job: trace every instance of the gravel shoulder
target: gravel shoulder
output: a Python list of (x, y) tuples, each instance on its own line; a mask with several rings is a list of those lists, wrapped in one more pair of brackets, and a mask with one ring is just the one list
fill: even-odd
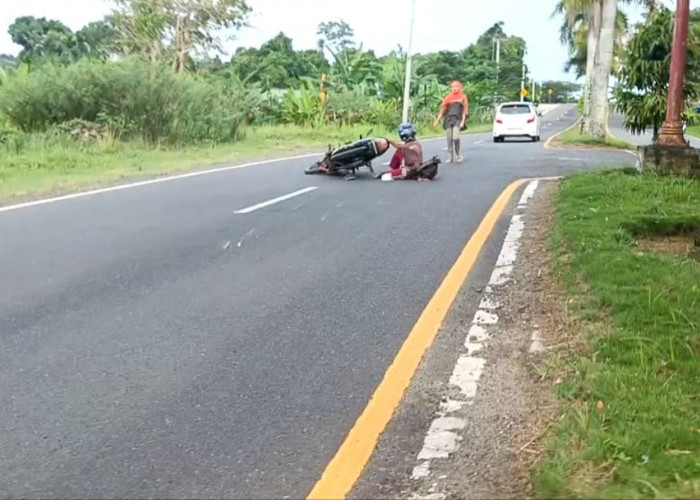
[[(424, 360), (421, 368), (389, 427), (382, 437), (371, 461), (352, 493), (351, 498), (524, 498), (532, 496), (531, 471), (540, 456), (540, 444), (557, 413), (556, 380), (548, 370), (548, 348), (571, 336), (574, 326), (566, 312), (564, 291), (551, 274), (547, 247), (552, 218), (551, 200), (556, 191), (556, 181), (541, 182), (523, 215), (524, 228), (510, 282), (491, 290), (486, 285), (492, 266), (485, 266), (475, 271), (449, 315), (436, 343)], [(480, 354), (485, 363), (476, 395), (457, 411), (445, 410), (455, 398), (455, 387), (449, 381), (451, 372), (468, 337), (476, 309), (484, 295), (486, 289), (497, 305), (498, 322)], [(429, 472), (420, 473), (419, 452), (432, 421), (447, 414), (463, 424), (457, 432), (457, 447), (447, 457), (430, 459)], [(493, 252), (496, 242), (485, 253)]]

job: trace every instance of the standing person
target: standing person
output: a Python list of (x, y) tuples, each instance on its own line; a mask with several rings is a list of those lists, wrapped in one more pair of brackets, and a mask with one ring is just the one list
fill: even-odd
[(442, 102), (440, 110), (433, 126), (436, 127), (440, 119), (444, 118), (443, 125), (446, 131), (447, 137), (447, 144), (450, 157), (448, 162), (462, 162), (460, 138), (460, 131), (464, 128), (468, 114), (468, 100), (466, 96), (463, 92), (461, 83), (456, 80), (451, 83), (451, 92), (445, 96)]

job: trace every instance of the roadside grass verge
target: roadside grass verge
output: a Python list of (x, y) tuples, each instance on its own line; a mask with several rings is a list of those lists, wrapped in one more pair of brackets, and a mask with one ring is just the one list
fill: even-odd
[(700, 125), (692, 125), (687, 127), (686, 132), (687, 135), (690, 135), (697, 138), (700, 138)]
[[(369, 125), (333, 126), (315, 129), (289, 125), (272, 125), (245, 129), (240, 140), (231, 144), (202, 145), (177, 148), (161, 148), (143, 143), (118, 141), (108, 138), (85, 144), (79, 144), (68, 138), (49, 137), (43, 134), (20, 134), (0, 146), (0, 202), (6, 203), (51, 194), (59, 194), (86, 188), (100, 187), (121, 181), (141, 179), (220, 165), (316, 152), (322, 154), (329, 144), (336, 146), (356, 139), (372, 130), (372, 135), (396, 138), (396, 132)], [(423, 138), (441, 136), (443, 130), (428, 128), (420, 131)], [(466, 133), (479, 133), (490, 129), (490, 124), (475, 124)]]
[(634, 148), (631, 144), (627, 142), (612, 136), (609, 136), (603, 140), (592, 137), (581, 133), (578, 127), (574, 127), (564, 132), (553, 141), (565, 146), (577, 146), (600, 147), (606, 147), (618, 149), (627, 149)]
[[(563, 410), (546, 442), (544, 456), (535, 468), (533, 479), (536, 498), (700, 498), (700, 261), (692, 241), (700, 236), (700, 181), (637, 175), (633, 170), (603, 170), (564, 178), (555, 201), (555, 225), (550, 242), (555, 271), (569, 290), (569, 307), (580, 322), (580, 334), (586, 347), (558, 355), (561, 379), (556, 386)], [(683, 237), (688, 244), (681, 250), (665, 251), (664, 242)], [(661, 244), (645, 245), (650, 240)]]

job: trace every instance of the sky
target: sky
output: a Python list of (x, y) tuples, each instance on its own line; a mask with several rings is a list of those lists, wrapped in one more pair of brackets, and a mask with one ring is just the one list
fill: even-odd
[[(562, 69), (568, 54), (557, 38), (561, 18), (550, 18), (556, 0), (492, 0), (488, 2), (473, 0), (416, 0), (412, 53), (423, 53), (444, 50), (460, 50), (475, 42), (479, 35), (498, 21), (503, 21), (506, 34), (523, 37), (527, 44), (526, 63), (535, 80), (575, 80), (573, 73), (567, 74)], [(247, 0), (252, 9), (249, 27), (236, 31), (234, 40), (225, 42), (228, 59), (238, 46), (259, 46), (281, 31), (293, 40), (294, 48), (298, 50), (316, 48), (316, 28), (320, 22), (343, 19), (355, 30), (355, 39), (380, 57), (401, 45), (405, 50), (408, 46), (411, 0)], [(28, 15), (59, 20), (75, 31), (89, 22), (100, 19), (112, 9), (113, 3), (109, 0), (0, 0), (0, 53), (18, 54), (20, 47), (13, 44), (7, 32), (9, 25), (19, 16)], [(631, 22), (639, 22), (643, 15), (640, 8), (625, 6)], [(691, 8), (700, 7), (700, 0), (691, 0)], [(674, 6), (673, 0), (663, 0), (666, 5)]]

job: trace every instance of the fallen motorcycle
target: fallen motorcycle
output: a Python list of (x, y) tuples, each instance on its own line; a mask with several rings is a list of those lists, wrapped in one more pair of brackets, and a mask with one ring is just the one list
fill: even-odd
[(388, 140), (384, 138), (361, 137), (358, 141), (344, 145), (336, 149), (329, 148), (322, 159), (316, 162), (304, 171), (306, 175), (321, 174), (336, 176), (343, 176), (348, 180), (354, 180), (356, 172), (365, 165), (373, 174), (374, 172), (371, 161), (381, 156), (389, 149), (390, 145)]

